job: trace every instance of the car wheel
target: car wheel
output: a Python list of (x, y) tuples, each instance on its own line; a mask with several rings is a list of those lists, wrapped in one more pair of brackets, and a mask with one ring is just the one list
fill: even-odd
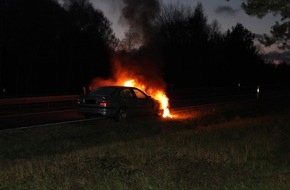
[(127, 118), (127, 114), (126, 109), (122, 108), (120, 108), (117, 113), (115, 117), (115, 121), (119, 121), (118, 122)]
[(159, 103), (157, 104), (156, 104), (154, 112), (154, 116), (157, 117), (162, 117), (164, 110), (165, 109), (160, 109), (160, 107), (161, 107)]
[(154, 111), (154, 115), (152, 116), (157, 117), (162, 117), (163, 113), (163, 109), (158, 109)]

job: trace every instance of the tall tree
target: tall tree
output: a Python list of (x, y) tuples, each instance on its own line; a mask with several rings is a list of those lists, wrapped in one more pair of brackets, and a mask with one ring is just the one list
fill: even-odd
[(66, 7), (63, 7), (54, 0), (0, 0), (0, 84), (1, 88), (6, 87), (8, 95), (21, 96), (60, 93), (74, 93), (93, 78), (99, 75), (101, 76), (108, 75), (110, 70), (110, 57), (109, 53), (114, 45), (115, 37), (110, 26), (112, 24), (104, 16), (102, 12), (93, 8), (91, 4), (88, 0), (67, 0), (71, 3)]
[[(66, 22), (64, 20), (64, 10), (53, 0), (44, 0), (40, 1), (36, 0), (29, 0), (25, 1), (19, 0), (2, 0), (0, 4), (1, 36), (0, 34), (1, 62), (2, 66), (1, 71), (2, 81), (2, 85), (6, 88), (9, 95), (29, 95), (39, 93), (48, 90), (42, 86), (47, 86), (45, 82), (51, 80), (51, 72), (47, 68), (55, 68), (52, 61), (54, 53), (57, 51), (57, 42), (64, 28)], [(50, 72), (49, 76), (45, 75)]]
[(110, 76), (110, 53), (116, 44), (116, 39), (111, 27), (111, 22), (104, 16), (103, 12), (93, 7), (89, 0), (68, 0), (65, 5), (70, 19), (73, 26), (73, 36), (70, 49), (71, 49), (70, 61), (72, 66), (70, 70), (70, 79), (74, 78), (74, 81), (80, 85), (84, 86), (88, 84), (93, 78), (98, 77), (106, 77)]
[(227, 31), (225, 37), (225, 52), (227, 56), (226, 64), (224, 69), (228, 70), (228, 79), (232, 82), (241, 82), (254, 84), (258, 82), (258, 78), (259, 70), (263, 62), (254, 43), (255, 35), (247, 29), (241, 24), (237, 23), (232, 29)]
[(280, 15), (281, 17), (280, 21), (277, 21), (276, 24), (271, 27), (271, 32), (272, 36), (267, 36), (269, 35), (264, 34), (264, 38), (262, 42), (267, 45), (270, 45), (275, 42), (278, 41), (282, 40), (283, 44), (285, 44), (281, 47), (285, 48), (286, 47), (286, 43), (290, 40), (290, 1), (288, 0), (244, 0), (246, 1), (242, 3), (242, 7), (248, 15), (253, 15), (259, 17), (257, 18), (262, 18), (266, 15), (270, 13), (274, 15)]
[(91, 35), (95, 38), (102, 39), (106, 46), (113, 48), (115, 48), (117, 41), (114, 33), (111, 27), (112, 23), (106, 18), (101, 10), (97, 9), (95, 9), (89, 0), (66, 0), (65, 3), (65, 7), (67, 7), (67, 10), (71, 18), (78, 30), (84, 33)]
[(182, 86), (191, 85), (195, 83), (201, 83), (201, 81), (206, 81), (206, 79), (200, 79), (200, 77), (205, 78), (205, 75), (203, 75), (206, 71), (207, 64), (205, 63), (206, 59), (202, 56), (207, 51), (210, 32), (209, 26), (207, 23), (207, 18), (204, 13), (202, 4), (198, 3), (194, 9), (181, 6), (177, 7), (172, 5), (167, 6), (163, 8), (160, 14), (156, 19), (152, 27), (151, 35), (151, 41), (149, 45), (154, 49), (157, 49), (153, 52), (160, 52), (164, 61), (165, 77), (168, 83), (170, 83), (176, 86)]

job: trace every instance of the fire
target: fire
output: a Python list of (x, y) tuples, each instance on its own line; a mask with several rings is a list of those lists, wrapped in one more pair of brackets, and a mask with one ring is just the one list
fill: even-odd
[(161, 115), (165, 118), (166, 117), (170, 117), (170, 118), (174, 117), (170, 114), (169, 105), (169, 99), (163, 91), (161, 90), (146, 89), (146, 86), (140, 83), (138, 83), (133, 79), (129, 79), (131, 80), (127, 80), (123, 83), (125, 87), (126, 86), (131, 86), (136, 87), (141, 89), (147, 93), (155, 99), (160, 102), (161, 106), (161, 109), (163, 109), (163, 114)]
[(157, 68), (153, 61), (152, 64), (150, 59), (142, 59), (141, 62), (144, 63), (146, 62), (146, 68), (145, 64), (137, 63), (132, 60), (123, 60), (116, 57), (113, 60), (113, 73), (114, 73), (112, 77), (108, 79), (100, 78), (96, 78), (91, 81), (89, 88), (93, 89), (99, 86), (110, 85), (119, 85), (136, 87), (142, 90), (156, 100), (160, 102), (160, 107), (163, 111), (162, 117), (168, 117), (172, 118), (173, 117), (170, 113), (169, 106), (169, 100), (165, 93), (164, 89), (166, 85), (160, 75), (159, 69)]
[(124, 86), (135, 86), (135, 80), (133, 79), (129, 80), (124, 82)]

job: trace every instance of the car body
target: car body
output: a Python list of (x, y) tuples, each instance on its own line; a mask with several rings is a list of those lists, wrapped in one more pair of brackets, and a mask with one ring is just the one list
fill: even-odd
[(77, 109), (78, 113), (87, 117), (96, 116), (108, 117), (112, 118), (117, 121), (119, 121), (128, 117), (139, 116), (159, 116), (162, 111), (160, 109), (159, 102), (148, 95), (140, 89), (135, 87), (119, 86), (103, 86), (95, 89), (91, 91), (85, 95), (81, 95), (78, 99), (78, 104)]

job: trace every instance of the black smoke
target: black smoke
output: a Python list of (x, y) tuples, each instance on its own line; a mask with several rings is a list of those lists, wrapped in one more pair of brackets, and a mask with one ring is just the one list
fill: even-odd
[(161, 0), (123, 0), (124, 6), (121, 12), (121, 16), (120, 21), (125, 24), (129, 27), (128, 32), (137, 35), (139, 39), (143, 41), (145, 40), (148, 33), (148, 27), (149, 29), (151, 23), (154, 19), (159, 13), (161, 8), (160, 1)]

